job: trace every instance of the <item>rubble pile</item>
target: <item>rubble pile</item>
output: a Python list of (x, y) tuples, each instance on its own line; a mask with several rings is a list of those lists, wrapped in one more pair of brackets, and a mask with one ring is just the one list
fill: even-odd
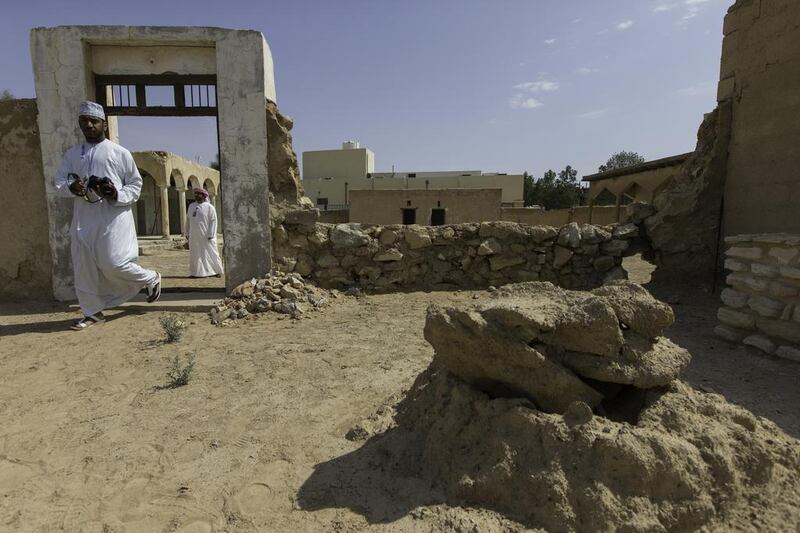
[(212, 308), (209, 314), (213, 324), (220, 324), (226, 320), (233, 320), (246, 318), (252, 314), (273, 312), (290, 315), (296, 317), (310, 310), (319, 309), (328, 305), (331, 298), (337, 296), (330, 291), (317, 288), (306, 281), (297, 273), (286, 273), (275, 271), (265, 278), (260, 279), (254, 278), (239, 285), (232, 290), (230, 296)]
[(392, 424), (361, 424), (362, 432), (371, 427), (391, 427), (384, 454), (400, 475), (424, 478), (454, 500), (493, 509), (530, 527), (552, 531), (797, 530), (800, 525), (800, 444), (770, 422), (726, 401), (721, 395), (700, 393), (678, 380), (691, 355), (662, 335), (674, 320), (671, 309), (634, 283), (618, 280), (589, 292), (568, 291), (544, 282), (512, 284), (495, 291), (492, 301), (472, 308), (429, 307), (424, 334), (435, 350), (433, 362), (396, 406)]

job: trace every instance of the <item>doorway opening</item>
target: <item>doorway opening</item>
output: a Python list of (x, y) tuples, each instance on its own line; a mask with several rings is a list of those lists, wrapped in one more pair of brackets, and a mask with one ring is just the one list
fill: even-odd
[(105, 95), (105, 100), (98, 98), (105, 107), (112, 139), (131, 151), (143, 180), (142, 192), (134, 209), (140, 256), (139, 261), (142, 266), (161, 272), (163, 292), (217, 292), (225, 289), (224, 273), (197, 278), (190, 277), (190, 253), (184, 235), (198, 222), (187, 217), (187, 209), (195, 200), (193, 189), (204, 188), (208, 191), (208, 202), (215, 208), (217, 225), (216, 234), (217, 251), (223, 258), (223, 241), (220, 204), (221, 178), (219, 170), (219, 149), (215, 76), (144, 75), (140, 76), (96, 76), (97, 95)]
[(402, 208), (402, 224), (407, 225), (411, 225), (416, 224), (416, 208)]
[(444, 208), (433, 208), (431, 212), (431, 217), (430, 226), (439, 226), (445, 224), (446, 213)]

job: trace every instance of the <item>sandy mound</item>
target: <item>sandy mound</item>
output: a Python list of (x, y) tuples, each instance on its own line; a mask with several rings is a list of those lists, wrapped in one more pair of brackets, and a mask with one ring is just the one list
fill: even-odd
[(618, 282), (587, 293), (565, 291), (545, 283), (520, 284), (502, 289), (492, 303), (473, 309), (430, 307), (425, 329), (426, 339), (437, 349), (433, 363), (398, 405), (386, 457), (402, 474), (426, 478), (451, 498), (498, 511), (526, 525), (554, 531), (664, 531), (708, 529), (796, 530), (800, 525), (800, 444), (771, 423), (727, 402), (721, 395), (699, 393), (675, 379), (690, 360), (688, 353), (659, 335), (672, 321), (672, 311), (631, 282)]

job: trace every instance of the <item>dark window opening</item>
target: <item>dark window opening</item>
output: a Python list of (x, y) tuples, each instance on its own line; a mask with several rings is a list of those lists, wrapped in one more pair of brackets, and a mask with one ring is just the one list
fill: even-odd
[(402, 223), (405, 225), (411, 225), (416, 223), (416, 208), (402, 208), (402, 219), (403, 219)]
[(437, 208), (433, 208), (431, 214), (431, 226), (439, 226), (445, 224), (445, 209)]
[(408, 173), (407, 177), (408, 176), (410, 178), (416, 178), (416, 173)]
[(411, 206), (411, 201), (409, 200), (407, 200), (406, 204), (407, 206)]

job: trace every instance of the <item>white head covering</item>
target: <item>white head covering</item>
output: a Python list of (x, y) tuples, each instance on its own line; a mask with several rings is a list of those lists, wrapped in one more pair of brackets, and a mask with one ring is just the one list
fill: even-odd
[(89, 101), (85, 101), (81, 103), (79, 111), (79, 116), (85, 116), (97, 118), (104, 120), (106, 120), (106, 116), (103, 108), (100, 104), (93, 102)]

